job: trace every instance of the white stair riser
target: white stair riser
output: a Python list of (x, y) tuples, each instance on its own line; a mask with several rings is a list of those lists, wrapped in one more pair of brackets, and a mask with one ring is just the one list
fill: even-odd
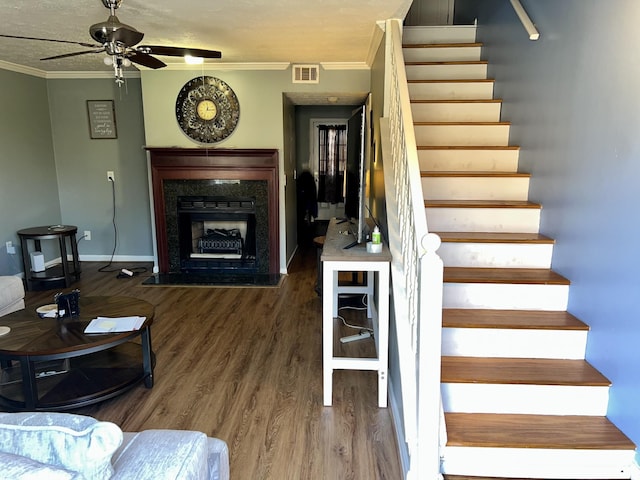
[(411, 107), (414, 122), (500, 122), (501, 104), (496, 102), (478, 103), (468, 102), (470, 103), (413, 103)]
[(403, 26), (402, 37), (403, 44), (423, 44), (427, 43), (431, 44), (446, 43), (472, 43), (476, 41), (476, 27), (472, 25), (439, 26)]
[(472, 100), (476, 99), (485, 100), (493, 98), (493, 90), (494, 86), (493, 82), (448, 82), (409, 83), (409, 89), (410, 98), (420, 100), (450, 100), (454, 99), (467, 100)]
[(422, 177), (421, 181), (423, 193), (425, 200), (495, 200), (524, 201), (528, 200), (529, 182), (529, 177)]
[(477, 328), (448, 328), (443, 328), (442, 339), (442, 355), (450, 356), (509, 358), (530, 358), (580, 360), (584, 360), (588, 333), (584, 330), (511, 329)]
[(486, 125), (482, 124), (475, 125), (471, 124), (454, 124), (450, 125), (434, 124), (432, 125), (415, 125), (414, 129), (415, 131), (416, 144), (419, 146), (507, 146), (509, 141), (509, 134), (510, 126), (501, 124)]
[(481, 46), (457, 46), (455, 47), (447, 47), (403, 48), (403, 56), (405, 62), (424, 62), (477, 61), (481, 59)]
[(443, 451), (442, 473), (450, 475), (484, 476), (489, 477), (540, 478), (565, 479), (630, 479), (629, 466), (634, 462), (634, 450), (592, 450), (588, 449), (576, 450), (528, 448), (524, 449), (510, 448), (446, 446)]
[(408, 26), (403, 28), (402, 37), (403, 44), (451, 43), (471, 43), (475, 42), (476, 36), (476, 30), (475, 26)]
[(487, 79), (487, 64), (436, 64), (434, 65), (405, 65), (407, 80), (448, 80), (471, 79)]
[(443, 291), (443, 308), (474, 308), (497, 309), (515, 309), (536, 310), (563, 311), (567, 310), (568, 290), (568, 285), (553, 285), (501, 284), (479, 284), (445, 283)]
[(551, 415), (575, 415), (602, 416), (606, 415), (609, 395), (609, 387), (601, 386), (530, 385), (520, 385), (468, 383), (443, 383), (441, 389), (444, 412), (469, 413), (526, 414)]
[(519, 150), (483, 150), (485, 149), (472, 150), (448, 149), (444, 148), (442, 149), (436, 149), (418, 150), (418, 158), (421, 171), (493, 171), (516, 172), (518, 168)]
[(553, 244), (536, 244), (518, 243), (512, 244), (490, 243), (447, 242), (445, 241), (438, 250), (438, 254), (442, 259), (445, 266), (458, 267), (516, 268), (550, 268), (553, 249)]
[(526, 233), (538, 233), (540, 217), (540, 210), (531, 208), (527, 209), (515, 208), (472, 208), (426, 207), (426, 214), (429, 231), (474, 232), (503, 232)]

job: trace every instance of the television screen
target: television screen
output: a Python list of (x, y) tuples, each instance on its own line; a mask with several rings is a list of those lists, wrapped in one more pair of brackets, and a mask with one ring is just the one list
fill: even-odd
[(345, 217), (351, 221), (351, 228), (356, 242), (361, 243), (366, 240), (365, 203), (366, 174), (367, 166), (365, 160), (365, 121), (366, 117), (364, 105), (356, 110), (348, 121), (347, 132), (347, 153), (344, 190), (344, 199)]

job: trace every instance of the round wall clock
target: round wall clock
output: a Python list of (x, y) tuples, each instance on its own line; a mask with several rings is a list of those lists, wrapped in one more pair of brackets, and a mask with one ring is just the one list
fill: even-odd
[(188, 81), (181, 89), (176, 100), (176, 116), (179, 126), (189, 138), (202, 143), (215, 143), (225, 139), (233, 132), (237, 125), (239, 118), (239, 103), (235, 94), (228, 84), (218, 78), (207, 76), (201, 76)]

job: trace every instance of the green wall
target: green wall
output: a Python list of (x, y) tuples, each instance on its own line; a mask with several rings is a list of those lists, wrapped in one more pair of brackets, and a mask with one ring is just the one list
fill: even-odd
[[(61, 216), (48, 103), (47, 84), (45, 79), (0, 69), (0, 165), (0, 275), (17, 274), (23, 270), (20, 249), (16, 247), (16, 255), (8, 255), (5, 246), (7, 241), (12, 241), (14, 245), (18, 245), (17, 230), (34, 226), (57, 224), (61, 222)], [(45, 260), (49, 260), (45, 250)]]
[(354, 70), (321, 70), (319, 84), (292, 84), (291, 67), (284, 70), (192, 70), (180, 71), (158, 70), (141, 72), (145, 130), (147, 145), (151, 147), (169, 147), (196, 148), (204, 146), (188, 138), (178, 126), (175, 116), (175, 103), (178, 93), (184, 84), (193, 78), (203, 75), (214, 76), (226, 82), (234, 91), (240, 104), (240, 119), (235, 131), (226, 139), (216, 144), (214, 148), (276, 148), (279, 152), (280, 172), (280, 271), (286, 273), (286, 265), (295, 251), (296, 212), (294, 171), (295, 165), (290, 151), (285, 151), (285, 147), (294, 148), (289, 135), (292, 131), (291, 125), (292, 105), (284, 101), (283, 94), (305, 92), (334, 94), (360, 92), (369, 92), (370, 74), (368, 69)]
[[(117, 236), (115, 259), (123, 261), (139, 261), (152, 259), (152, 244), (146, 158), (142, 112), (141, 84), (139, 79), (128, 79), (125, 85), (119, 89), (112, 79), (69, 79), (48, 81), (51, 118), (62, 222), (78, 226), (80, 238), (85, 230), (91, 230), (91, 241), (81, 240), (78, 247), (83, 260), (109, 260), (114, 249), (113, 206), (114, 187)], [(117, 139), (90, 139), (86, 100), (114, 100)], [(108, 182), (106, 175), (107, 171), (114, 171), (115, 183)]]
[[(340, 94), (369, 92), (370, 72), (366, 69), (344, 70), (321, 70), (319, 84), (293, 84), (289, 68), (284, 70), (143, 71), (140, 79), (128, 78), (126, 84), (119, 89), (111, 78), (46, 79), (0, 69), (1, 97), (3, 108), (0, 112), (0, 168), (0, 223), (0, 274), (18, 274), (23, 270), (20, 255), (6, 255), (5, 241), (18, 242), (16, 231), (25, 227), (61, 223), (77, 225), (80, 238), (85, 230), (91, 231), (92, 240), (79, 240), (80, 260), (93, 261), (148, 261), (153, 258), (153, 244), (145, 146), (155, 147), (172, 146), (187, 148), (201, 147), (182, 133), (175, 119), (175, 101), (180, 88), (189, 80), (201, 74), (216, 76), (228, 83), (238, 96), (241, 110), (238, 127), (228, 139), (214, 146), (222, 148), (278, 148), (280, 163), (280, 217), (281, 271), (286, 272), (286, 264), (296, 249), (296, 215), (294, 174), (296, 169), (295, 106), (286, 99), (288, 93)], [(86, 100), (114, 100), (117, 139), (90, 139)], [(115, 185), (107, 181), (105, 173), (110, 170), (115, 172)], [(113, 225), (113, 197), (114, 193), (117, 240)]]

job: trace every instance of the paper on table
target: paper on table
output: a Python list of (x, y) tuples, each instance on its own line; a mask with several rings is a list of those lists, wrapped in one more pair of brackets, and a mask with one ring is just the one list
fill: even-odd
[(138, 330), (142, 325), (146, 319), (146, 317), (134, 316), (129, 317), (98, 317), (92, 320), (86, 328), (85, 327), (84, 333), (111, 333), (124, 332)]

